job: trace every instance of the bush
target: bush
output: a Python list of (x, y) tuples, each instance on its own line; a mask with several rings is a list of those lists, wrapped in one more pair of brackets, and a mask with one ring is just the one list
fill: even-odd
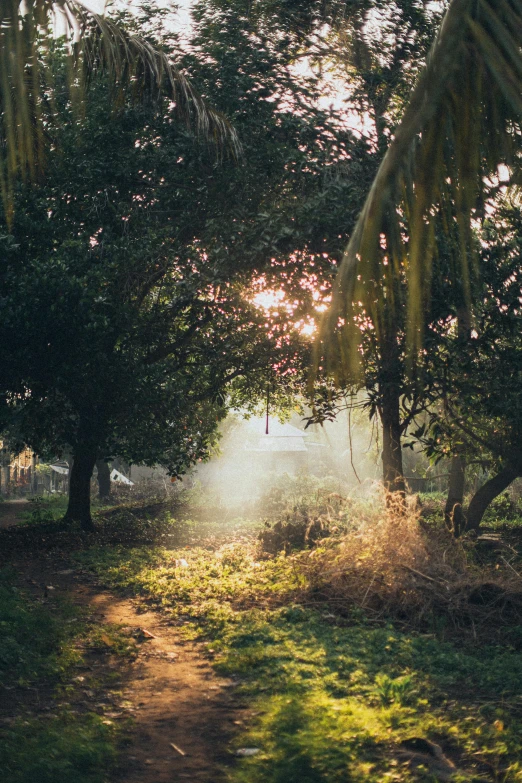
[(334, 535), (338, 535), (347, 530), (353, 511), (354, 501), (342, 494), (340, 490), (344, 488), (337, 479), (330, 477), (320, 479), (315, 476), (302, 472), (292, 476), (285, 474), (278, 479), (263, 498), (260, 504), (265, 520), (265, 527), (259, 535), (262, 548), (267, 553), (274, 554), (280, 551), (288, 552), (315, 546), (321, 539)]
[(522, 580), (510, 563), (477, 566), (474, 541), (456, 540), (444, 529), (430, 529), (422, 524), (418, 510), (410, 507), (404, 514), (398, 502), (385, 503), (383, 498), (379, 508), (376, 503), (370, 513), (361, 513), (357, 523), (337, 541), (326, 540), (321, 548), (300, 556), (300, 566), (308, 581), (313, 601), (330, 603), (338, 611), (349, 614), (356, 608), (377, 619), (390, 618), (406, 626), (450, 635), (459, 634), (496, 640), (501, 636), (516, 637), (512, 630), (522, 624)]
[(522, 501), (519, 499), (513, 499), (507, 491), (494, 499), (485, 513), (483, 523), (485, 525), (493, 523), (497, 523), (519, 521), (522, 525)]

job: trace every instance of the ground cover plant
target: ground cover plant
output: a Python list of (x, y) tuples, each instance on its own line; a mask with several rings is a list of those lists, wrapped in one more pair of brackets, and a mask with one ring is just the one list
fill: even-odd
[(133, 643), (115, 627), (101, 627), (94, 625), (86, 613), (66, 600), (48, 597), (52, 593), (52, 586), (42, 588), (48, 596), (43, 599), (41, 587), (34, 582), (32, 588), (21, 588), (15, 569), (5, 568), (0, 571), (0, 688), (2, 692), (2, 706), (0, 710), (0, 762), (5, 779), (11, 783), (66, 783), (73, 779), (81, 783), (103, 783), (115, 767), (121, 732), (93, 703), (113, 684), (100, 675), (78, 674), (86, 671), (85, 656), (107, 648), (125, 658), (133, 654)]
[[(222, 540), (181, 547), (94, 547), (75, 556), (107, 587), (120, 590), (162, 610), (184, 636), (202, 641), (216, 670), (235, 679), (238, 697), (252, 708), (254, 717), (238, 734), (233, 748), (240, 756), (229, 775), (233, 783), (258, 783), (345, 781), (473, 780), (522, 781), (520, 758), (522, 660), (514, 627), (510, 642), (505, 636), (477, 643), (449, 621), (421, 631), (397, 622), (387, 604), (378, 613), (364, 603), (360, 591), (351, 596), (339, 591), (320, 597), (308, 564), (333, 556), (324, 546), (288, 555), (263, 553), (254, 536), (234, 540), (234, 534), (222, 532)], [(373, 559), (375, 583), (385, 561), (377, 546), (366, 551), (368, 574)], [(461, 577), (478, 579), (481, 568), (470, 555), (466, 571), (462, 560)], [(360, 590), (370, 593), (372, 580), (362, 574)], [(402, 530), (399, 536), (405, 551), (411, 548), (413, 532), (407, 540)], [(345, 558), (348, 539), (332, 544)], [(397, 596), (405, 585), (397, 575)], [(389, 532), (378, 541), (390, 544)], [(316, 569), (324, 575), (325, 559)]]

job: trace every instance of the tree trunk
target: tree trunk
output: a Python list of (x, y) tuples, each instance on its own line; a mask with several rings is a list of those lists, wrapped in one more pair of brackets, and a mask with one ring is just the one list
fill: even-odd
[(72, 466), (70, 472), (68, 508), (64, 518), (65, 522), (79, 522), (83, 530), (90, 531), (94, 530), (90, 507), (90, 491), (91, 479), (96, 461), (96, 449), (89, 446), (80, 446), (75, 449)]
[(382, 371), (379, 383), (380, 405), (380, 414), (383, 432), (383, 449), (382, 453), (383, 469), (383, 480), (385, 488), (389, 493), (400, 493), (404, 499), (405, 493), (405, 482), (403, 470), (401, 439), (402, 433), (400, 404), (401, 386), (401, 368), (397, 327), (395, 323), (390, 323), (384, 336), (381, 349), (381, 361)]
[(35, 496), (38, 492), (38, 482), (37, 463), (38, 461), (36, 456), (33, 452), (31, 464), (32, 466), (32, 480), (31, 491)]
[(448, 528), (457, 538), (467, 525), (463, 511), (463, 505), (465, 485), (466, 459), (464, 455), (456, 453), (452, 457), (450, 469), (448, 494), (445, 509), (445, 521)]
[[(448, 528), (457, 537), (463, 532), (466, 526), (466, 518), (463, 511), (463, 505), (465, 486), (466, 458), (464, 454), (462, 445), (456, 447), (451, 461), (448, 492), (445, 510), (445, 521)], [(468, 350), (471, 337), (471, 313), (463, 294), (462, 301), (457, 307), (457, 334), (460, 347), (463, 352)]]
[(110, 498), (111, 492), (111, 479), (110, 477), (111, 471), (108, 464), (105, 460), (98, 460), (96, 463), (98, 484), (99, 496), (99, 500), (106, 500)]
[(398, 385), (392, 383), (385, 385), (381, 398), (381, 407), (380, 412), (383, 431), (383, 449), (382, 453), (383, 471), (383, 480), (386, 490), (392, 493), (399, 492), (405, 496), (405, 483), (403, 471), (401, 439), (402, 431), (400, 416), (400, 398)]
[(485, 512), (493, 500), (500, 494), (517, 478), (521, 476), (521, 470), (510, 467), (506, 467), (495, 476), (484, 484), (474, 495), (470, 503), (466, 517), (468, 530), (478, 530)]

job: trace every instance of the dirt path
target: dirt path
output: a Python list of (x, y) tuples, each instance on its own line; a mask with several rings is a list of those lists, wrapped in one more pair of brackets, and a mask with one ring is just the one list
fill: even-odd
[(171, 626), (155, 612), (139, 613), (129, 601), (115, 600), (113, 595), (106, 593), (93, 596), (92, 603), (103, 622), (117, 623), (126, 626), (145, 629), (156, 637), (141, 644), (142, 650), (128, 677), (126, 695), (134, 707), (133, 716), (136, 722), (133, 743), (128, 752), (128, 764), (122, 775), (126, 783), (170, 783), (178, 778), (209, 783), (220, 780), (219, 767), (231, 756), (227, 752), (227, 745), (235, 720), (241, 720), (234, 699), (234, 683), (215, 676), (198, 645), (182, 641)]
[(0, 503), (0, 529), (9, 527), (18, 524), (22, 519), (25, 513), (30, 510), (28, 500), (24, 498), (14, 500), (6, 501)]
[[(110, 668), (124, 667), (120, 704), (114, 703), (113, 709), (123, 709), (111, 715), (115, 719), (131, 716), (133, 721), (129, 744), (124, 750), (115, 783), (171, 783), (176, 780), (190, 780), (196, 783), (221, 783), (225, 777), (222, 768), (233, 761), (229, 746), (232, 735), (247, 717), (247, 712), (235, 699), (235, 682), (216, 676), (212, 669), (206, 649), (195, 643), (184, 641), (169, 619), (159, 612), (145, 611), (138, 604), (97, 588), (86, 576), (71, 569), (68, 563), (28, 560), (14, 564), (20, 575), (21, 581), (33, 585), (34, 589), (49, 590), (67, 596), (77, 604), (90, 607), (96, 622), (118, 624), (137, 632), (141, 637), (138, 656), (133, 662), (122, 663), (111, 655)], [(143, 629), (154, 637), (148, 639)]]

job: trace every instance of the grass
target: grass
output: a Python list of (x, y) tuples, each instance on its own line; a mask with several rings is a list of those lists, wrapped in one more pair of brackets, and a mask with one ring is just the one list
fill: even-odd
[(12, 783), (69, 783), (106, 783), (108, 773), (113, 766), (116, 758), (114, 731), (96, 714), (86, 714), (82, 718), (63, 712), (44, 721), (37, 719), (18, 721), (2, 732), (0, 747), (0, 762), (5, 780)]
[(73, 641), (85, 626), (77, 617), (78, 611), (66, 602), (61, 603), (51, 612), (15, 585), (15, 572), (10, 569), (3, 569), (0, 573), (0, 684), (5, 687), (15, 682), (21, 686), (25, 686), (40, 678), (57, 679), (79, 660)]
[[(76, 607), (64, 600), (54, 599), (43, 602), (17, 586), (15, 571), (5, 568), (0, 573), (0, 687), (11, 706), (4, 701), (4, 716), (0, 733), (0, 765), (4, 779), (11, 783), (104, 783), (117, 758), (118, 734), (115, 728), (92, 710), (80, 689), (84, 683), (92, 684), (86, 677), (74, 678), (77, 668), (83, 664), (83, 649), (95, 649), (109, 641), (112, 654), (132, 655), (132, 645), (117, 628), (98, 628)], [(33, 693), (41, 693), (43, 702), (35, 709)], [(71, 709), (71, 702), (77, 702), (78, 709)], [(99, 690), (105, 685), (98, 682)]]
[(173, 551), (160, 548), (95, 548), (77, 555), (83, 564), (91, 568), (107, 586), (129, 592), (161, 607), (186, 635), (202, 639), (218, 672), (237, 678), (239, 697), (251, 707), (253, 719), (237, 738), (235, 747), (257, 748), (255, 755), (238, 760), (230, 774), (232, 783), (323, 783), (434, 780), (432, 771), (421, 766), (413, 772), (399, 753), (402, 742), (417, 736), (440, 744), (459, 769), (453, 781), (488, 780), (509, 783), (522, 780), (520, 756), (522, 729), (522, 656), (511, 647), (446, 642), (431, 634), (407, 633), (385, 623), (374, 623), (360, 610), (341, 618), (327, 607), (322, 610), (306, 605), (303, 575), (295, 558), (281, 556), (259, 561), (255, 550), (243, 544), (224, 546), (215, 552), (196, 547)]
[(39, 525), (52, 524), (63, 518), (67, 507), (67, 496), (57, 494), (56, 495), (45, 497), (38, 496), (29, 499), (29, 509), (24, 515), (23, 522), (27, 525)]

